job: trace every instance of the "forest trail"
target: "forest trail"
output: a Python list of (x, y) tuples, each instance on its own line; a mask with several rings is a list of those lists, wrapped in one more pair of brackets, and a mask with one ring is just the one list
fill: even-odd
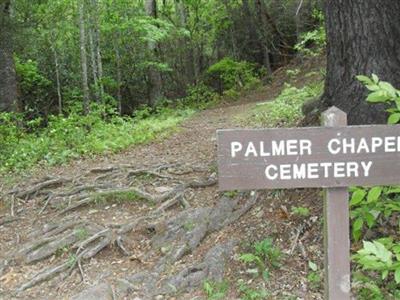
[[(321, 293), (312, 291), (305, 278), (308, 268), (306, 261), (312, 260), (318, 263), (321, 259), (320, 223), (314, 217), (306, 224), (288, 213), (288, 205), (308, 205), (316, 195), (313, 190), (295, 194), (277, 192), (217, 193), (215, 133), (217, 129), (239, 127), (237, 119), (249, 113), (255, 102), (264, 101), (275, 96), (279, 92), (281, 84), (275, 84), (247, 95), (237, 102), (202, 111), (183, 123), (175, 133), (148, 144), (135, 147), (117, 154), (73, 162), (66, 167), (55, 167), (38, 172), (33, 179), (21, 181), (11, 190), (4, 193), (11, 206), (0, 209), (0, 232), (0, 299), (127, 299), (206, 299), (202, 286), (205, 280), (215, 281), (226, 280), (233, 282), (227, 296), (230, 300), (239, 298), (234, 279), (246, 274), (246, 267), (237, 258), (245, 243), (260, 240), (268, 236), (274, 237), (284, 253), (292, 256), (282, 267), (274, 272), (268, 282), (262, 283), (271, 294), (271, 299), (289, 299), (290, 295), (306, 299), (320, 299)], [(311, 208), (312, 214), (319, 214), (321, 208), (318, 203)]]

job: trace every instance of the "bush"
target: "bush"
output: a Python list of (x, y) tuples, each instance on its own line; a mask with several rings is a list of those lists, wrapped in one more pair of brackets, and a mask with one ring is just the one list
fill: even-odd
[(215, 104), (219, 100), (219, 96), (213, 91), (203, 83), (202, 83), (188, 87), (187, 96), (180, 101), (180, 107), (189, 107), (193, 109), (204, 109), (209, 107)]
[(220, 94), (228, 90), (234, 90), (251, 89), (255, 87), (261, 83), (259, 79), (256, 71), (256, 67), (254, 64), (244, 61), (239, 62), (227, 57), (209, 67), (207, 71), (208, 83), (209, 81), (210, 85), (217, 89)]
[(46, 99), (48, 99), (48, 90), (51, 84), (51, 81), (44, 77), (39, 71), (37, 62), (30, 60), (23, 62), (17, 57), (15, 57), (15, 65), (16, 71), (18, 78), (18, 82), (21, 94), (20, 96), (22, 100), (23, 99), (25, 111), (29, 111), (33, 117), (37, 117), (44, 106), (47, 105)]

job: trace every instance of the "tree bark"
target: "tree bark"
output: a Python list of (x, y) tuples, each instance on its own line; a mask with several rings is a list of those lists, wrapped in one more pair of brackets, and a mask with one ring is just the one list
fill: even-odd
[[(149, 95), (148, 104), (150, 107), (154, 107), (159, 99), (162, 97), (162, 80), (160, 72), (153, 66), (150, 66), (148, 71), (149, 89)], [(153, 18), (157, 18), (157, 7), (156, 0), (146, 0), (145, 6), (146, 12), (148, 16)], [(148, 44), (149, 51), (155, 58), (157, 55), (157, 44), (151, 40)]]
[(366, 102), (367, 90), (356, 80), (355, 75), (366, 75), (377, 74), (381, 80), (389, 81), (396, 87), (400, 87), (400, 20), (399, 16), (400, 6), (400, 0), (383, 0), (378, 2), (370, 0), (327, 0), (326, 5), (326, 26), (328, 43), (327, 48), (327, 74), (324, 93), (321, 100), (324, 107), (335, 105), (348, 114), (349, 124), (385, 123), (386, 117), (384, 105), (371, 105)]
[(81, 74), (83, 97), (83, 109), (85, 114), (88, 114), (89, 110), (89, 90), (88, 81), (87, 64), (86, 41), (85, 24), (85, 20), (84, 1), (79, 1), (79, 21), (80, 41), (80, 45), (81, 67)]
[(17, 100), (18, 96), (17, 89), (17, 84), (14, 60), (13, 59), (13, 29), (10, 14), (10, 8), (11, 4), (10, 1), (0, 2), (0, 112), (3, 111), (10, 112), (17, 111)]

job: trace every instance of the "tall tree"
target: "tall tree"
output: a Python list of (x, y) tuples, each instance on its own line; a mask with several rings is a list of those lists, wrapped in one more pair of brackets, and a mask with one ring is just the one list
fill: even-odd
[(15, 67), (13, 57), (13, 33), (12, 35), (13, 28), (10, 16), (11, 8), (11, 4), (9, 0), (5, 1), (0, 1), (0, 111), (17, 111), (17, 87)]
[(375, 72), (382, 80), (388, 81), (396, 86), (400, 87), (400, 20), (399, 16), (400, 6), (400, 0), (383, 0), (378, 2), (370, 0), (354, 0), (350, 1), (340, 0), (326, 0), (326, 26), (328, 43), (327, 48), (327, 74), (324, 94), (321, 101), (326, 106), (334, 105), (347, 112), (350, 124), (383, 123), (386, 119), (383, 106), (368, 105), (365, 100), (367, 91), (355, 78), (356, 74), (370, 75)]
[[(150, 107), (154, 107), (156, 103), (162, 96), (162, 79), (160, 73), (154, 65), (150, 65), (148, 73), (149, 87), (149, 99), (148, 103)], [(146, 0), (145, 7), (147, 15), (152, 18), (157, 19), (157, 4), (156, 0)], [(148, 47), (149, 51), (155, 58), (157, 55), (157, 43), (154, 41), (148, 41)]]
[(87, 63), (86, 41), (85, 18), (85, 14), (84, 1), (78, 1), (79, 17), (80, 44), (81, 67), (81, 76), (83, 95), (83, 106), (84, 112), (86, 115), (89, 111), (89, 93)]

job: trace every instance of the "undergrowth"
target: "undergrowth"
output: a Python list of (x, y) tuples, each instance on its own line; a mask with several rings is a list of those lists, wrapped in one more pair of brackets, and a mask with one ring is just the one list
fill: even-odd
[(58, 116), (51, 116), (46, 127), (39, 127), (42, 120), (38, 119), (28, 122), (25, 127), (21, 127), (22, 119), (14, 114), (0, 113), (0, 175), (12, 172), (17, 172), (31, 168), (37, 165), (55, 165), (67, 163), (72, 159), (82, 157), (92, 157), (99, 154), (112, 153), (122, 150), (132, 145), (145, 143), (162, 136), (174, 130), (178, 124), (194, 113), (195, 109), (177, 109), (163, 108), (160, 112), (153, 114), (148, 113), (144, 110), (138, 112), (135, 117), (122, 117), (115, 115), (105, 120), (101, 112), (96, 110), (85, 116), (72, 112), (68, 117)]
[(323, 81), (312, 83), (301, 88), (294, 87), (289, 84), (285, 84), (285, 87), (277, 98), (271, 101), (258, 104), (254, 109), (249, 121), (251, 126), (262, 127), (267, 127), (271, 128), (276, 127), (285, 127), (294, 126), (302, 119), (303, 115), (301, 109), (304, 103), (322, 94), (323, 88)]

